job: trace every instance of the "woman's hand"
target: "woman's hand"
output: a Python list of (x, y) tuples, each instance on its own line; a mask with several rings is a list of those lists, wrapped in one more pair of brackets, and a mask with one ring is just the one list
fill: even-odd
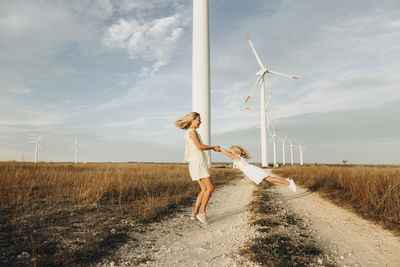
[(220, 152), (221, 150), (220, 146), (218, 144), (217, 146), (213, 146), (213, 150), (217, 152)]

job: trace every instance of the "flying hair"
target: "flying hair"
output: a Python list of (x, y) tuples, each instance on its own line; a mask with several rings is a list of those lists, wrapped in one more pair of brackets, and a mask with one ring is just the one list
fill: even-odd
[(252, 157), (250, 156), (248, 151), (243, 148), (239, 146), (231, 146), (230, 148), (230, 152), (234, 154), (238, 155), (246, 159), (248, 159)]
[(196, 112), (191, 112), (189, 113), (175, 121), (174, 123), (178, 128), (183, 129), (188, 129), (191, 125), (192, 121), (196, 119), (198, 117), (200, 117), (200, 114)]

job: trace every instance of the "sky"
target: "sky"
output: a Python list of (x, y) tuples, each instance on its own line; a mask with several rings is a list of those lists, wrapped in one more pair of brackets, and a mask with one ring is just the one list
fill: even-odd
[[(34, 161), (34, 146), (30, 141), (42, 135), (38, 161), (74, 161), (73, 137), (77, 136), (81, 147), (77, 160), (91, 162), (115, 161), (162, 162), (182, 162), (184, 151), (183, 131), (174, 126), (174, 121), (191, 111), (192, 1), (178, 0), (84, 0), (78, 1), (56, 0), (1, 0), (0, 8), (0, 160)], [(240, 145), (248, 149), (253, 157), (250, 162), (260, 162), (259, 112), (244, 110), (245, 107), (259, 108), (259, 90), (256, 91), (247, 104), (243, 103), (257, 78), (259, 67), (245, 36), (249, 35), (260, 57), (267, 69), (299, 76), (299, 80), (270, 75), (266, 75), (266, 93), (273, 92), (269, 109), (273, 116), (277, 134), (305, 147), (303, 156), (305, 163), (342, 163), (343, 159), (353, 164), (400, 164), (400, 2), (396, 0), (317, 0), (210, 0), (211, 124), (212, 144), (228, 148), (232, 145)], [(230, 161), (222, 155), (212, 151), (212, 161)], [(282, 162), (282, 144), (277, 142), (277, 161)], [(268, 140), (268, 161), (273, 161), (271, 137)], [(299, 162), (299, 150), (294, 148), (294, 162)], [(290, 162), (290, 152), (286, 144), (286, 160)]]

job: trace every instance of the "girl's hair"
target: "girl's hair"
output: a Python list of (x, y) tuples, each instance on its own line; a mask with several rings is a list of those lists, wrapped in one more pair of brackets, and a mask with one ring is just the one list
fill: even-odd
[(239, 146), (231, 146), (230, 148), (230, 152), (234, 154), (238, 155), (246, 159), (248, 159), (252, 157), (250, 156), (248, 151), (243, 148)]
[(181, 118), (175, 121), (175, 125), (180, 128), (183, 129), (188, 129), (191, 125), (192, 121), (196, 119), (198, 117), (200, 117), (200, 114), (196, 112), (190, 112)]

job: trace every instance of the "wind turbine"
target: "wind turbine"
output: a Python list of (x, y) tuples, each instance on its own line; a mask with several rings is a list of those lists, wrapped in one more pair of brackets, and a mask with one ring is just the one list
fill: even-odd
[(300, 157), (300, 165), (303, 165), (303, 152), (306, 148), (307, 147), (302, 147), (299, 143), (298, 145)]
[(77, 163), (78, 153), (78, 149), (79, 147), (83, 148), (83, 146), (79, 144), (78, 143), (78, 139), (77, 137), (73, 137), (75, 143), (71, 148), (71, 149), (75, 149), (75, 161), (74, 159), (75, 164)]
[(35, 156), (34, 161), (36, 164), (38, 157), (38, 149), (42, 149), (41, 145), (40, 144), (40, 140), (42, 137), (42, 135), (41, 135), (35, 140), (31, 140), (27, 142), (32, 143), (36, 144), (35, 145)]
[(291, 165), (294, 165), (293, 160), (293, 146), (294, 146), (291, 140), (289, 138), (288, 140), (290, 143), (291, 158)]
[[(276, 140), (277, 138), (276, 133), (276, 129), (272, 119), (272, 115), (269, 116), (269, 121), (267, 127), (267, 129), (272, 138), (273, 144), (273, 166), (274, 168), (277, 167), (276, 158)], [(271, 131), (269, 129), (269, 125), (271, 122), (273, 131), (271, 134)]]
[[(192, 57), (192, 111), (198, 112), (200, 114), (202, 122), (199, 132), (205, 145), (210, 145), (211, 141), (210, 112), (210, 56), (209, 33), (209, 0), (193, 0), (193, 14)], [(208, 159), (208, 164), (210, 167), (211, 161), (211, 155), (210, 151), (206, 151)]]
[(266, 69), (260, 59), (250, 39), (247, 34), (245, 34), (247, 38), (251, 48), (256, 58), (258, 63), (261, 68), (256, 74), (258, 78), (245, 101), (247, 103), (250, 97), (260, 82), (261, 82), (260, 104), (261, 110), (260, 109), (261, 132), (261, 146), (262, 162), (262, 166), (268, 166), (267, 153), (267, 131), (266, 126), (265, 93), (265, 88), (264, 77), (266, 73), (274, 74), (295, 79), (299, 78), (291, 75), (290, 75), (269, 70)]
[(285, 143), (287, 138), (287, 134), (283, 139), (279, 137), (277, 138), (281, 141), (282, 145), (282, 164), (284, 165), (286, 164), (285, 159)]

